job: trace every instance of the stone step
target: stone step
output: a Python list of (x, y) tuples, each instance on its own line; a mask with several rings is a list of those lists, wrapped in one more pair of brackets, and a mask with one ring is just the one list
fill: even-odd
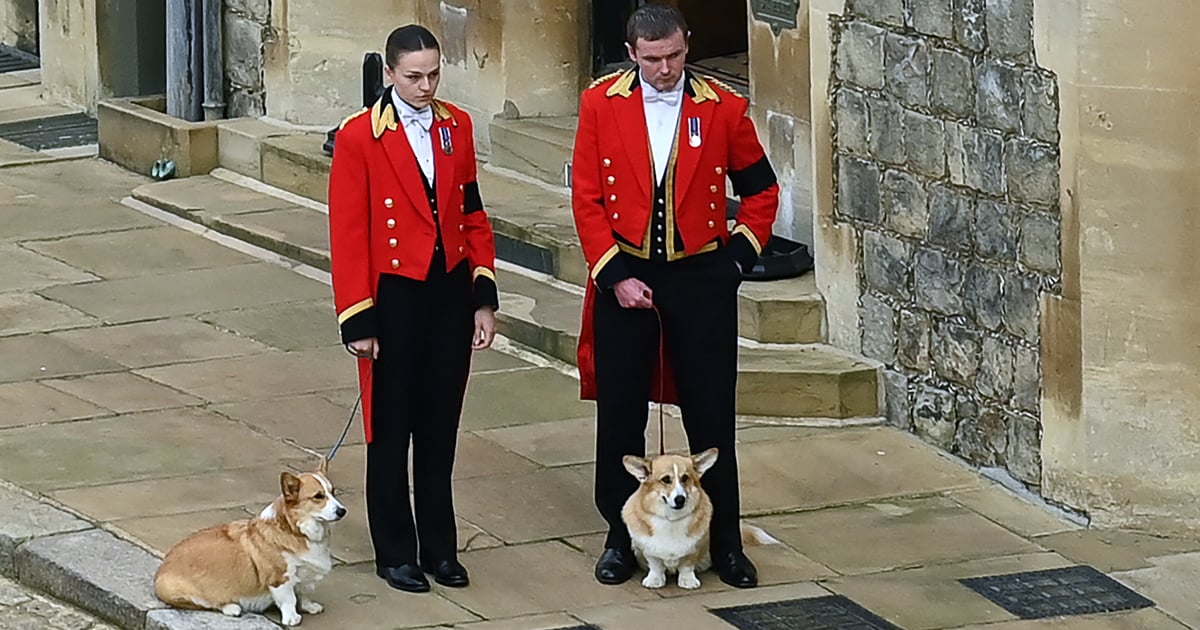
[[(744, 414), (795, 417), (853, 417), (877, 415), (877, 369), (827, 346), (807, 344), (765, 346), (747, 340), (742, 350), (739, 388), (744, 394), (740, 410)], [(327, 216), (317, 209), (236, 184), (212, 175), (142, 185), (133, 191), (134, 199), (328, 271)], [(581, 287), (513, 265), (504, 265), (498, 274), (503, 306), (499, 319), (500, 332), (511, 339), (564, 362), (574, 364), (583, 295)], [(774, 309), (770, 290), (763, 303)], [(753, 292), (777, 283), (768, 283), (748, 290)]]
[(519, 119), (494, 118), (489, 125), (491, 144), (490, 162), (497, 166), (518, 172), (557, 186), (566, 186), (568, 181), (566, 167), (571, 160), (575, 133), (578, 121), (577, 117), (547, 117)]

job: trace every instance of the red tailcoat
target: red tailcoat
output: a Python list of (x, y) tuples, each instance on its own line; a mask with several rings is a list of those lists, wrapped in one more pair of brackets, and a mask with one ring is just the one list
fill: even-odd
[[(688, 74), (685, 80), (674, 161), (668, 168), (667, 227), (678, 231), (685, 248), (680, 252), (669, 246), (668, 261), (715, 249), (717, 241), (727, 244), (744, 270), (751, 267), (771, 234), (778, 207), (779, 187), (748, 113), (748, 100), (717, 81)], [(599, 80), (583, 93), (572, 167), (573, 212), (583, 251), (590, 269), (578, 353), (582, 398), (595, 399), (595, 381), (592, 318), (595, 291), (608, 288), (603, 281), (628, 277), (621, 269), (624, 255), (648, 258), (655, 175), (638, 74), (634, 68)], [(662, 402), (677, 402), (668, 365), (665, 375), (655, 375), (653, 399)], [(726, 220), (727, 175), (742, 203), (732, 231)]]
[[(334, 299), (344, 342), (376, 336), (375, 309), (379, 274), (389, 273), (425, 281), (432, 260), (437, 233), (419, 164), (394, 110), (389, 89), (373, 107), (346, 120), (337, 134), (329, 186), (330, 239)], [(448, 271), (466, 259), (473, 271), (478, 295), (480, 283), (495, 286), (495, 240), (479, 193), (472, 121), (466, 113), (450, 103), (435, 101), (431, 134), (435, 163), (435, 175), (438, 215)], [(358, 359), (366, 440), (372, 439), (372, 384), (371, 359)]]

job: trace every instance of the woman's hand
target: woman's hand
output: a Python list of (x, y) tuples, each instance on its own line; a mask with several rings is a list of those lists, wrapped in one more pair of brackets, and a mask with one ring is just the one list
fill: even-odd
[(379, 344), (376, 336), (354, 341), (346, 344), (347, 350), (353, 355), (359, 358), (369, 358), (373, 360), (378, 358), (379, 352)]
[(489, 348), (494, 342), (496, 327), (494, 310), (490, 307), (481, 307), (475, 311), (475, 331), (472, 340), (472, 348), (475, 350), (483, 350)]

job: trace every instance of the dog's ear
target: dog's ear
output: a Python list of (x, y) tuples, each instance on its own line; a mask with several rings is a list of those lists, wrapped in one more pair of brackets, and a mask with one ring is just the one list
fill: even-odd
[(285, 471), (281, 473), (280, 482), (282, 493), (286, 500), (292, 501), (298, 498), (301, 486), (301, 480), (291, 472)]
[(702, 475), (715, 464), (718, 454), (718, 449), (714, 447), (694, 455), (691, 458), (698, 474)]
[(623, 462), (626, 470), (640, 482), (644, 481), (650, 476), (651, 472), (649, 462), (645, 459), (630, 455), (623, 456)]
[(323, 456), (320, 459), (318, 467), (318, 472), (323, 476), (328, 477), (328, 469), (329, 461), (327, 457)]

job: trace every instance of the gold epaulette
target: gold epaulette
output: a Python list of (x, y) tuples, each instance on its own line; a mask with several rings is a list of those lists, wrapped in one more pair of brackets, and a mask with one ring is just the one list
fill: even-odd
[(743, 99), (747, 99), (747, 97), (743, 95), (735, 89), (726, 83), (709, 75), (703, 75), (705, 80), (716, 85), (725, 91)]
[(587, 89), (591, 89), (596, 87), (605, 82), (619, 75), (623, 72), (619, 70), (600, 77), (596, 79), (588, 85)]
[(341, 123), (338, 128), (340, 130), (346, 126), (350, 121), (365, 113), (369, 111), (369, 108), (364, 107), (364, 108), (357, 112), (346, 117)]
[(435, 99), (432, 104), (435, 117), (440, 121), (449, 119), (456, 128), (458, 125), (458, 121), (454, 117), (453, 113), (446, 104), (449, 101), (444, 101), (437, 99)]

